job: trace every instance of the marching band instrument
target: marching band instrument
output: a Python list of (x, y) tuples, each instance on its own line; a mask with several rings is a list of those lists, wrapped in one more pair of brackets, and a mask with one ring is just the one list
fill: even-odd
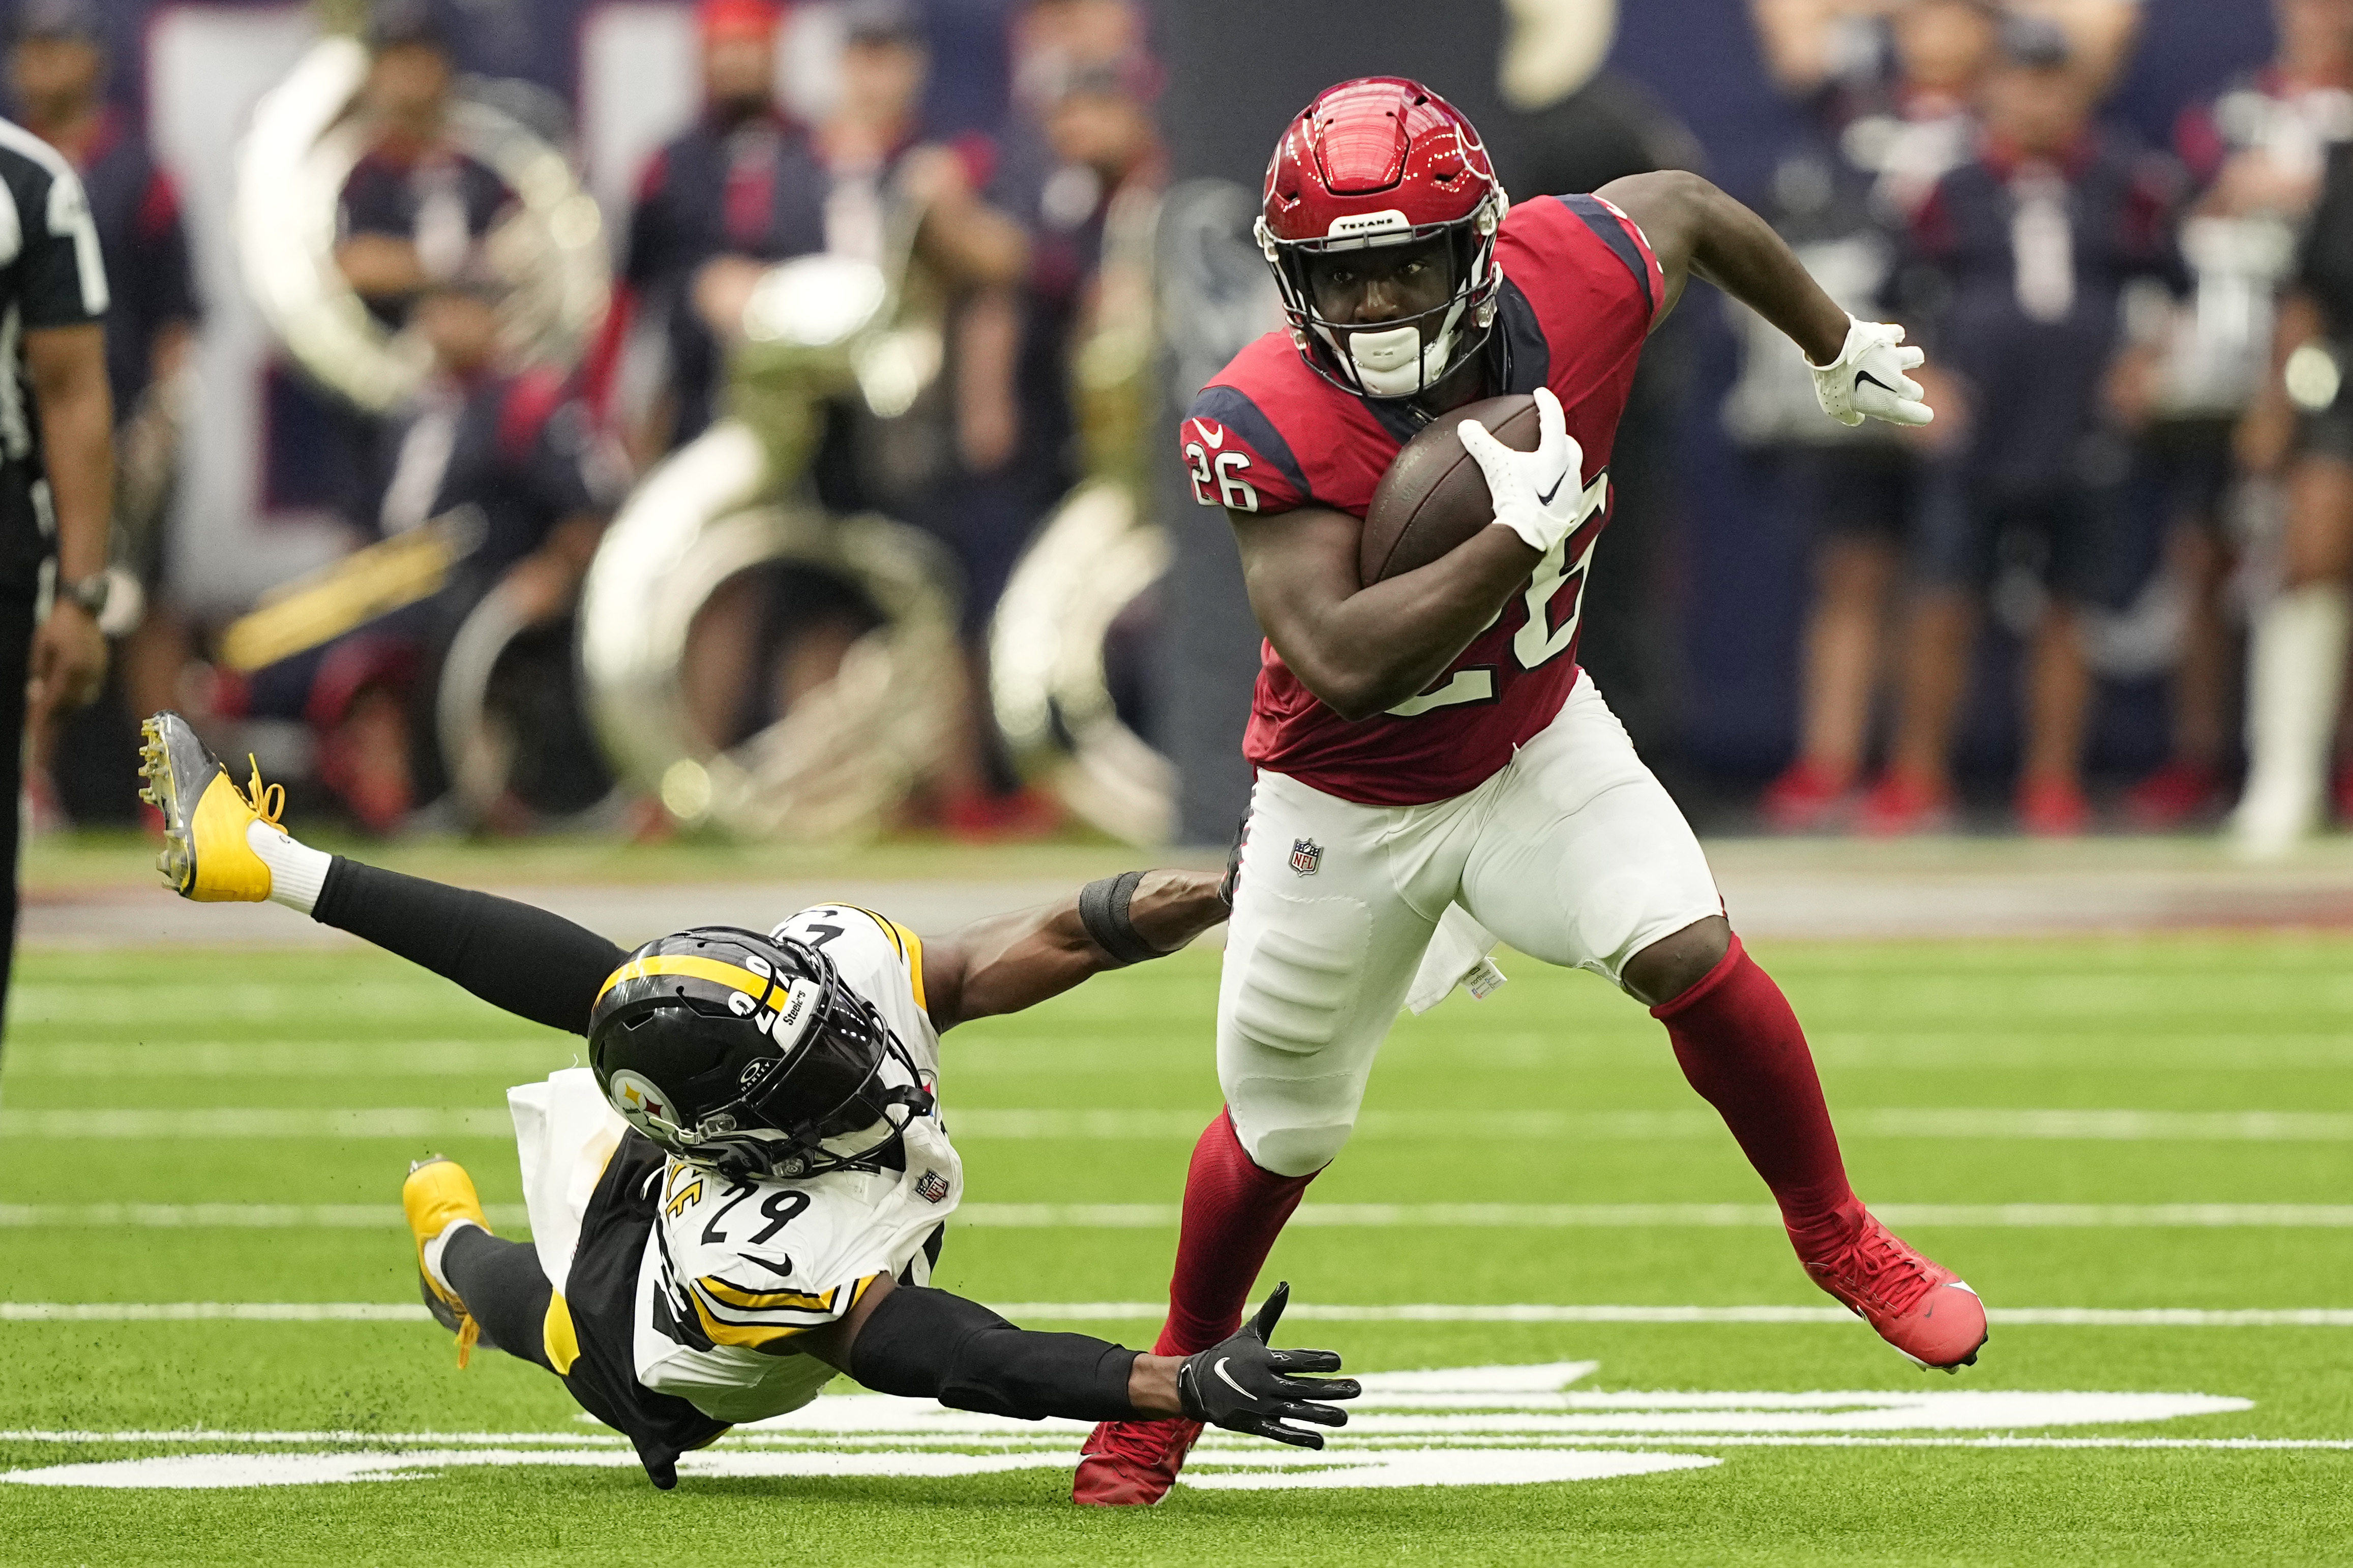
[[(310, 378), (365, 411), (388, 412), (416, 391), (429, 367), (429, 350), (412, 331), (391, 331), (370, 313), (334, 262), (341, 190), (365, 150), (368, 125), (356, 103), (370, 65), (367, 47), (353, 37), (329, 34), (313, 44), (289, 76), (257, 104), (252, 125), (238, 152), (232, 221), (246, 286), (266, 321)], [(503, 285), (502, 332), (514, 361), (569, 364), (604, 314), (610, 283), (600, 213), (563, 155), (520, 120), (487, 103), (459, 96), (449, 104), (446, 130), (459, 150), (489, 168), (515, 195), (517, 209), (485, 237), (485, 248)]]
[[(580, 610), (580, 651), (596, 729), (622, 781), (654, 795), (677, 821), (712, 824), (744, 837), (822, 840), (871, 830), (939, 752), (953, 719), (955, 611), (952, 570), (929, 537), (879, 514), (830, 517), (802, 498), (829, 398), (857, 397), (880, 419), (902, 415), (937, 374), (939, 329), (880, 268), (845, 257), (811, 255), (769, 269), (745, 306), (744, 337), (733, 363), (734, 413), (650, 469), (614, 520), (589, 570)], [(694, 620), (723, 585), (746, 573), (779, 563), (808, 566), (851, 584), (881, 622), (850, 644), (836, 673), (754, 735), (723, 750), (695, 731), (686, 714), (682, 668)], [(912, 219), (901, 232), (902, 273), (912, 242)]]
[(1104, 643), (1123, 611), (1153, 588), (1166, 570), (1170, 551), (1166, 531), (1148, 519), (1141, 498), (1150, 457), (1157, 345), (1154, 256), (1163, 209), (1158, 191), (1129, 188), (1114, 198), (1106, 218), (1103, 258), (1089, 331), (1073, 356), (1072, 387), (1089, 477), (1055, 508), (1017, 564), (992, 619), (990, 643), (991, 710), (1018, 766), (1050, 785), (1074, 814), (1107, 834), (1138, 846), (1165, 843), (1173, 832), (1176, 781), (1173, 767), (1119, 716), (1106, 678)]

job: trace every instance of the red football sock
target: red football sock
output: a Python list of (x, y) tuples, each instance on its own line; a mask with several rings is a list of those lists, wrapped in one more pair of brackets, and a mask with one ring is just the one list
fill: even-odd
[(1846, 1238), (1860, 1222), (1861, 1207), (1848, 1182), (1814, 1065), (1800, 1026), (1778, 984), (1749, 958), (1736, 934), (1722, 961), (1681, 996), (1651, 1010), (1667, 1027), (1678, 1062), (1694, 1089), (1714, 1105), (1773, 1194), (1800, 1258), (1810, 1258)]
[(1241, 1147), (1226, 1110), (1222, 1109), (1197, 1142), (1186, 1184), (1179, 1245), (1170, 1291), (1170, 1312), (1154, 1349), (1155, 1355), (1185, 1355), (1208, 1348), (1237, 1331), (1258, 1272), (1315, 1173), (1297, 1177), (1280, 1176), (1257, 1165)]

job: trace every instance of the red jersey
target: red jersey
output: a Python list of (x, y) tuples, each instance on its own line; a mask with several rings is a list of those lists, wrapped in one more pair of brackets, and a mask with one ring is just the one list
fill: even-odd
[[(1427, 690), (1380, 715), (1352, 723), (1320, 701), (1265, 643), (1244, 750), (1250, 762), (1342, 798), (1373, 806), (1422, 804), (1462, 794), (1492, 775), (1558, 713), (1577, 676), (1576, 654), (1587, 568), (1611, 507), (1608, 463), (1640, 355), (1665, 293), (1661, 269), (1640, 229), (1617, 208), (1589, 195), (1539, 198), (1511, 209), (1498, 233), (1495, 260), (1504, 278), (1490, 344), (1496, 392), (1526, 393), (1549, 385), (1564, 405), (1568, 434), (1583, 447), (1586, 516), (1536, 568), (1528, 585)], [(1360, 398), (1311, 369), (1285, 332), (1270, 332), (1249, 346), (1203, 389), (1179, 429), (1196, 500), (1202, 504), (1272, 514), (1313, 504), (1362, 518), (1395, 456), (1427, 421), (1407, 405)]]

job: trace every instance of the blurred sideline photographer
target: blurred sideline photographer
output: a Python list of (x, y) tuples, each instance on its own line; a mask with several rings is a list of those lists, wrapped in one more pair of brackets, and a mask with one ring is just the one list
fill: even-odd
[[(112, 479), (111, 420), (103, 322), (110, 300), (98, 237), (79, 180), (58, 153), (13, 122), (0, 121), (0, 173), (15, 245), (0, 244), (0, 316), (20, 334), (0, 384), (0, 795), (12, 808), (0, 813), (0, 855), (5, 855), (5, 921), (0, 924), (0, 1009), (15, 942), (23, 738), (27, 724), (90, 700), (103, 680), (108, 651), (97, 619), (105, 607)], [(47, 616), (41, 615), (44, 567), (53, 548), (56, 557)]]

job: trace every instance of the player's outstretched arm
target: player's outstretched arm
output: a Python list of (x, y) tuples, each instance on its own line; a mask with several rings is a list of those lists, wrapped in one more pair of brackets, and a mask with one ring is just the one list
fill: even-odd
[(1220, 895), (1219, 874), (1161, 868), (1100, 879), (1059, 902), (986, 918), (946, 935), (923, 939), (925, 1000), (934, 1027), (944, 1031), (969, 1019), (1018, 1012), (1071, 988), (1096, 973), (1172, 953), (1227, 918), (1229, 910)]
[(1360, 520), (1336, 510), (1310, 506), (1268, 516), (1229, 509), (1253, 611), (1276, 651), (1306, 688), (1345, 720), (1372, 718), (1427, 689), (1492, 621), (1510, 598), (1524, 590), (1542, 554), (1509, 527), (1488, 527), (1429, 564), (1366, 587), (1360, 579)]
[(1851, 426), (1871, 417), (1905, 425), (1926, 425), (1933, 417), (1919, 385), (1905, 374), (1924, 362), (1920, 349), (1902, 347), (1903, 328), (1852, 319), (1809, 274), (1793, 251), (1762, 217), (1696, 174), (1667, 171), (1619, 179), (1595, 193), (1620, 208), (1641, 227), (1661, 266), (1666, 285), (1664, 320), (1691, 276), (1703, 278), (1747, 305), (1798, 344), (1814, 372), (1824, 412)]
[(1356, 1380), (1332, 1376), (1343, 1364), (1335, 1352), (1271, 1349), (1267, 1342), (1287, 1302), (1288, 1285), (1279, 1287), (1250, 1322), (1216, 1347), (1184, 1358), (1138, 1353), (1088, 1335), (1019, 1330), (990, 1309), (946, 1291), (923, 1287), (897, 1287), (887, 1275), (877, 1278), (844, 1320), (802, 1337), (801, 1349), (878, 1392), (935, 1399), (948, 1407), (1028, 1419), (1054, 1416), (1090, 1421), (1186, 1417), (1301, 1447), (1322, 1448), (1320, 1427), (1345, 1426), (1346, 1414), (1327, 1402), (1355, 1398), (1360, 1391)]

